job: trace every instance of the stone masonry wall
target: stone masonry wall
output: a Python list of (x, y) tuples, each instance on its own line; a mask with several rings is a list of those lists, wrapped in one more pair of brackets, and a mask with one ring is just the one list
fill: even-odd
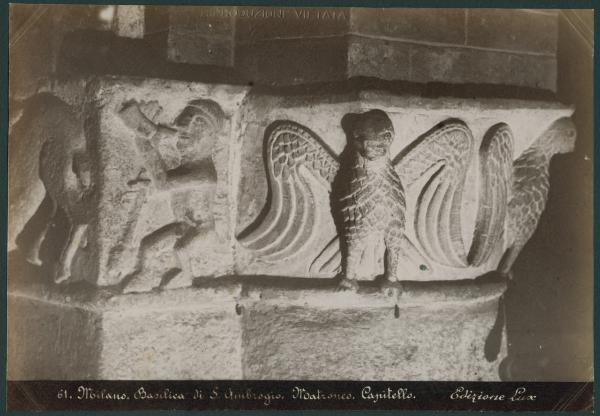
[[(220, 68), (217, 72), (243, 83), (286, 85), (341, 80), (360, 76), (403, 81), (511, 85), (556, 91), (556, 51), (558, 27), (557, 11), (552, 10), (460, 9), (399, 9), (355, 8), (329, 9), (324, 8), (149, 6), (126, 12), (127, 7), (66, 5), (59, 7), (13, 5), (11, 17), (17, 42), (11, 48), (11, 88), (18, 95), (34, 91), (36, 81), (53, 74), (111, 73), (188, 79), (199, 76), (195, 66), (204, 67), (203, 73)], [(37, 15), (35, 28), (27, 29), (27, 8), (34, 7)], [(21, 51), (38, 48), (43, 54), (28, 54)], [(42, 36), (51, 31), (53, 36)]]

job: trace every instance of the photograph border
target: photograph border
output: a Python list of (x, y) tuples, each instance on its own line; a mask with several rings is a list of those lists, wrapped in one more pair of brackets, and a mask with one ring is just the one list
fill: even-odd
[[(113, 2), (104, 0), (88, 1), (14, 1), (15, 4), (83, 4), (164, 5), (235, 6), (328, 7), (398, 7), (441, 8), (505, 8), (594, 9), (594, 80), (600, 80), (598, 35), (596, 30), (600, 21), (599, 7), (600, 1), (596, 0), (538, 0), (520, 0), (516, 1), (490, 0), (486, 1), (466, 0), (437, 1), (433, 0), (389, 0), (385, 1), (349, 0), (342, 1), (324, 0), (289, 0), (243, 1), (221, 0), (209, 1), (189, 0), (169, 2), (165, 1), (131, 1)], [(0, 4), (0, 25), (3, 29), (0, 34), (1, 53), (0, 58), (0, 165), (2, 169), (0, 176), (0, 200), (2, 204), (0, 220), (0, 267), (3, 272), (0, 277), (3, 286), (2, 305), (5, 312), (7, 307), (7, 269), (8, 193), (8, 86), (9, 67), (8, 56), (9, 41), (8, 36), (9, 6), (6, 1)], [(593, 220), (594, 236), (594, 323), (594, 373), (597, 374), (600, 367), (598, 361), (600, 352), (597, 345), (600, 323), (598, 318), (600, 293), (599, 286), (600, 254), (600, 234), (599, 213), (600, 197), (596, 191), (600, 186), (600, 174), (596, 161), (600, 156), (600, 129), (597, 124), (600, 119), (600, 87), (598, 82), (594, 82), (594, 202), (594, 216)], [(5, 341), (2, 345), (2, 370), (5, 378), (0, 382), (0, 408), (6, 409), (7, 381), (7, 345), (6, 341), (7, 325), (7, 316), (6, 311), (1, 321), (0, 332), (5, 336)], [(108, 415), (162, 413), (173, 415), (188, 415), (191, 411), (175, 410), (154, 410), (108, 411), (85, 410), (68, 412), (73, 415), (104, 414)], [(303, 414), (320, 415), (347, 414), (348, 410), (302, 410)], [(354, 410), (361, 414), (384, 415), (398, 414), (405, 410)], [(60, 411), (10, 411), (9, 414), (37, 415), (42, 414), (65, 414)], [(226, 415), (231, 413), (239, 414), (239, 410), (193, 410), (205, 414)], [(290, 412), (282, 410), (242, 410), (243, 414), (256, 415), (266, 412)], [(431, 414), (440, 412), (429, 410), (417, 410), (418, 414)], [(598, 400), (598, 392), (594, 381), (594, 401)], [(563, 412), (553, 411), (543, 411), (544, 414), (557, 414)], [(467, 411), (450, 411), (454, 414), (467, 414)], [(487, 414), (502, 414), (506, 412), (486, 411)], [(578, 413), (588, 413), (586, 410)]]

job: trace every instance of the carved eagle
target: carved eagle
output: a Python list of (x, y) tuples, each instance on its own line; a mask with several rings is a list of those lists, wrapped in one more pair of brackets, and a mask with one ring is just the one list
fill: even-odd
[[(535, 200), (545, 199), (544, 189), (548, 188), (547, 175), (538, 178), (540, 172), (522, 169), (523, 159), (529, 160), (533, 157), (526, 152), (513, 164), (513, 134), (506, 123), (499, 123), (491, 127), (484, 136), (479, 147), (479, 199), (473, 236), (470, 247), (466, 247), (462, 237), (461, 210), (468, 169), (475, 156), (475, 141), (471, 131), (462, 120), (448, 119), (436, 125), (405, 148), (389, 162), (400, 181), (401, 189), (420, 187), (412, 221), (414, 237), (401, 236), (404, 240), (401, 261), (425, 273), (431, 269), (431, 263), (457, 268), (479, 266), (487, 262), (504, 238), (508, 240), (509, 250), (512, 243), (517, 247), (522, 239), (516, 235), (527, 234), (525, 240), (529, 238), (543, 209), (526, 210), (522, 207), (534, 199), (526, 195), (541, 193)], [(339, 182), (344, 183), (353, 180), (344, 169), (344, 161), (351, 149), (351, 132), (346, 131), (349, 141), (345, 150), (338, 156), (309, 128), (290, 120), (274, 121), (267, 129), (265, 136), (265, 160), (269, 189), (267, 202), (258, 217), (238, 237), (239, 242), (263, 261), (278, 262), (302, 251), (309, 244), (315, 233), (322, 233), (325, 229), (318, 229), (316, 195), (329, 192), (331, 209), (330, 221), (334, 221), (341, 207), (335, 202), (348, 195), (336, 195)], [(325, 245), (309, 267), (312, 274), (339, 272), (344, 261), (344, 230), (339, 223)], [(549, 156), (542, 163), (546, 169), (553, 150), (544, 149)], [(560, 133), (554, 131), (553, 135), (564, 134), (564, 121), (560, 121)], [(536, 145), (529, 150), (539, 155)], [(535, 221), (528, 220), (527, 216), (536, 217)], [(534, 224), (521, 229), (524, 223)], [(506, 223), (513, 224), (505, 231)], [(411, 280), (415, 276), (405, 276)]]

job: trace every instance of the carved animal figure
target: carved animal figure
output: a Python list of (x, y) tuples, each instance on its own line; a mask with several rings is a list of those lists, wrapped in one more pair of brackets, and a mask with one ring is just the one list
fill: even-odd
[(507, 237), (508, 247), (498, 267), (499, 271), (508, 276), (515, 261), (526, 242), (530, 239), (536, 228), (541, 215), (545, 208), (549, 189), (549, 165), (553, 154), (573, 152), (576, 135), (576, 128), (571, 118), (561, 118), (553, 123), (513, 164), (512, 194), (508, 206)]
[[(277, 261), (302, 250), (316, 231), (315, 201), (311, 189), (320, 185), (331, 192), (333, 217), (336, 221), (341, 243), (335, 234), (313, 264), (312, 270), (336, 269), (342, 263), (341, 289), (356, 289), (356, 281), (366, 277), (359, 267), (373, 242), (382, 239), (386, 247), (385, 283), (414, 278), (402, 274), (403, 266), (409, 264), (422, 273), (430, 272), (429, 258), (441, 263), (462, 265), (466, 263), (466, 255), (461, 234), (460, 204), (464, 180), (472, 154), (473, 138), (469, 130), (461, 121), (451, 120), (441, 123), (422, 136), (392, 161), (388, 157), (394, 131), (389, 117), (382, 110), (374, 110), (361, 114), (349, 114), (341, 121), (349, 142), (339, 158), (309, 129), (291, 121), (274, 122), (266, 132), (266, 160), (270, 192), (266, 206), (255, 222), (239, 235), (239, 241), (266, 261)], [(420, 250), (404, 235), (405, 217), (404, 187), (411, 186), (424, 175), (431, 178), (421, 193), (416, 215), (415, 232), (420, 243)]]
[(370, 237), (383, 238), (386, 249), (386, 281), (396, 281), (400, 277), (398, 268), (406, 243), (404, 236), (406, 203), (404, 189), (389, 157), (389, 148), (394, 136), (393, 126), (388, 116), (382, 110), (372, 110), (362, 114), (349, 114), (341, 121), (348, 138), (347, 153), (341, 157), (338, 178), (333, 184), (334, 206), (334, 213), (339, 215), (338, 220), (344, 251), (342, 268), (344, 272), (344, 276), (340, 284), (342, 288), (357, 289), (356, 280), (360, 278), (360, 264), (368, 245)]
[(39, 176), (46, 191), (43, 201), (17, 237), (17, 245), (31, 264), (41, 265), (40, 249), (49, 229), (59, 214), (67, 218), (67, 235), (54, 270), (54, 281), (59, 282), (68, 280), (71, 276), (72, 263), (78, 250), (86, 246), (87, 230), (94, 194), (94, 190), (83, 125), (80, 115), (70, 106), (56, 97), (49, 94), (41, 94), (34, 98), (25, 106), (23, 114), (14, 127), (12, 140), (26, 140), (43, 143), (39, 157)]

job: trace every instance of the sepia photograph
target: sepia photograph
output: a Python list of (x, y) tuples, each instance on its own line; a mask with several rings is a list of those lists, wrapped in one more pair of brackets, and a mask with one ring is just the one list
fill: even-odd
[(552, 410), (593, 411), (594, 349), (594, 208), (594, 9), (344, 7), (33, 4), (9, 5), (8, 50), (7, 400), (8, 410), (327, 410)]

